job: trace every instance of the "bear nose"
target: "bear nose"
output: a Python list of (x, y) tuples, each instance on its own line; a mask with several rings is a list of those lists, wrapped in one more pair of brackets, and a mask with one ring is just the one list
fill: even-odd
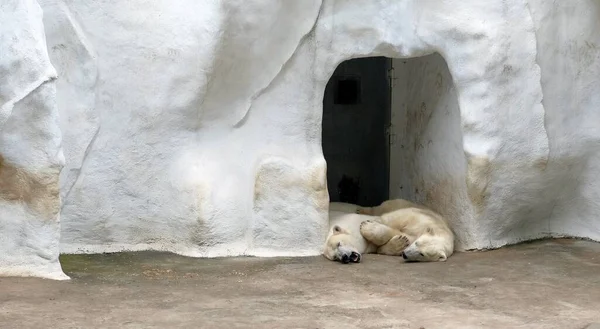
[(406, 259), (404, 260), (408, 259), (405, 253), (403, 251), (402, 254), (403, 259)]
[(350, 259), (351, 258), (347, 255), (343, 255), (341, 261), (342, 259), (342, 263), (346, 264), (349, 263)]

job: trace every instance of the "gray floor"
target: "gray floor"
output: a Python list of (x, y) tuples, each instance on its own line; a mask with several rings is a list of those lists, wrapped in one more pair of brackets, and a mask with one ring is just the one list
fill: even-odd
[(456, 254), (445, 263), (408, 264), (395, 257), (367, 255), (361, 264), (345, 265), (330, 262), (321, 257), (264, 259), (250, 258), (210, 259), (194, 259), (159, 253), (135, 253), (83, 256), (63, 256), (63, 268), (74, 279), (68, 283), (36, 279), (0, 278), (0, 327), (5, 328), (428, 328), (583, 328), (594, 322), (600, 322), (600, 244), (573, 240), (555, 240), (525, 244), (494, 251)]

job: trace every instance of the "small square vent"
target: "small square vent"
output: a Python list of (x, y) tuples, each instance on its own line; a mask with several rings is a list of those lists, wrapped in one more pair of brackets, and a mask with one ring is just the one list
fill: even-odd
[(360, 104), (361, 100), (360, 93), (361, 95), (361, 82), (360, 77), (341, 77), (336, 80), (335, 89), (334, 104), (339, 105), (349, 105)]

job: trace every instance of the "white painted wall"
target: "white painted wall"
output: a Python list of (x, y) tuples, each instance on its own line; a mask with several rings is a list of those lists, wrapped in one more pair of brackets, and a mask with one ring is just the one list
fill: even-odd
[[(18, 168), (51, 170), (44, 187), (56, 185), (63, 151), (67, 160), (60, 175), (61, 200), (49, 191), (47, 199), (60, 204), (61, 252), (94, 252), (153, 249), (195, 256), (260, 255), (316, 255), (326, 234), (328, 201), (321, 138), (322, 98), (327, 80), (340, 62), (351, 58), (373, 56), (410, 58), (439, 53), (447, 65), (440, 101), (428, 108), (432, 118), (410, 128), (423, 135), (402, 137), (414, 140), (429, 136), (439, 142), (400, 162), (409, 166), (410, 188), (422, 186), (425, 192), (418, 197), (450, 215), (462, 248), (491, 248), (532, 238), (566, 234), (600, 240), (599, 203), (600, 188), (594, 180), (600, 162), (598, 149), (599, 59), (598, 1), (590, 0), (572, 2), (543, 0), (477, 1), (390, 0), (386, 1), (241, 1), (127, 1), (39, 0), (44, 16), (33, 1), (12, 1), (2, 13), (0, 50), (18, 49), (11, 57), (0, 57), (0, 101), (2, 124), (12, 120), (23, 136), (0, 144), (0, 154)], [(57, 260), (59, 210), (41, 215), (23, 198), (6, 197), (6, 185), (1, 185), (0, 226), (26, 234), (1, 233), (0, 267), (3, 274), (62, 277)], [(442, 60), (428, 57), (411, 61), (412, 82), (406, 89), (407, 105), (431, 96), (425, 88), (432, 80), (414, 75), (421, 71), (443, 72)], [(47, 87), (54, 90), (32, 104), (21, 101)], [(36, 112), (40, 125), (22, 119), (28, 111), (13, 111), (21, 106)], [(50, 81), (55, 66), (59, 79), (31, 91), (32, 81)], [(15, 44), (9, 36), (16, 30), (32, 33)], [(13, 65), (16, 60), (35, 73), (27, 75)], [(34, 61), (18, 60), (23, 53), (36, 54)], [(457, 124), (462, 132), (462, 158), (459, 153)], [(447, 126), (442, 125), (446, 103), (450, 112)], [(12, 135), (1, 125), (0, 136), (5, 140)], [(454, 111), (452, 88), (460, 111)]]

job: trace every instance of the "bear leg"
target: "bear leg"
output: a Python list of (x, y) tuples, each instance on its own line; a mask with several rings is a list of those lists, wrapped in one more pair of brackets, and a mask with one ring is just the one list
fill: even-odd
[(402, 234), (398, 234), (391, 238), (388, 242), (381, 246), (377, 250), (377, 254), (387, 255), (392, 256), (400, 256), (404, 250), (410, 244), (408, 237)]
[(387, 243), (390, 239), (399, 234), (399, 232), (383, 224), (377, 222), (373, 220), (368, 220), (361, 223), (360, 228), (360, 233), (365, 239), (378, 247), (382, 246)]

